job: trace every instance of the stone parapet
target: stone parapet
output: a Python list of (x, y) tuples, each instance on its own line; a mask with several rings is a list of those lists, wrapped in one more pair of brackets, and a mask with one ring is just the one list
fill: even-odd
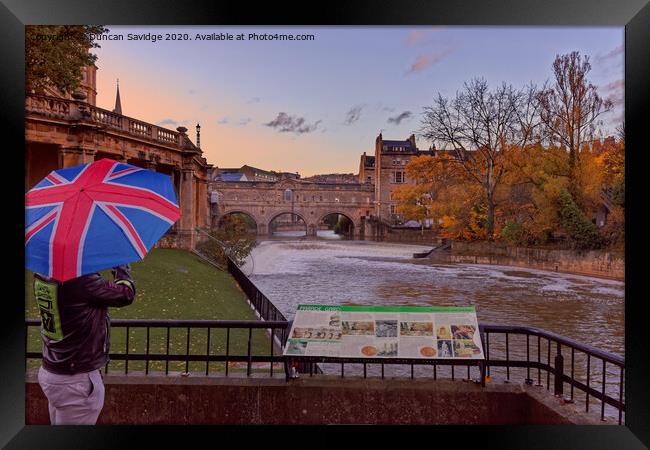
[[(130, 375), (105, 375), (105, 403), (97, 424), (400, 424), (602, 424), (597, 414), (579, 413), (574, 405), (563, 404), (544, 389), (530, 386), (491, 382), (484, 388), (472, 382), (462, 381), (420, 379), (412, 380), (345, 378), (330, 376), (305, 377), (285, 382), (282, 373), (279, 378), (178, 376), (128, 374)], [(49, 424), (47, 402), (38, 384), (35, 371), (29, 371), (26, 380), (26, 424)]]

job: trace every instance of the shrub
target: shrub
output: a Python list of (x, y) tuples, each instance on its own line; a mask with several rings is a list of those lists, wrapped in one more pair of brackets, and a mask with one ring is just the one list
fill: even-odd
[(514, 245), (519, 245), (525, 242), (526, 233), (523, 225), (517, 222), (513, 221), (507, 221), (501, 232), (501, 237), (505, 240)]
[(577, 205), (569, 192), (564, 188), (559, 195), (559, 207), (560, 223), (572, 242), (574, 247), (580, 249), (593, 249), (603, 247), (604, 241), (595, 224), (589, 221)]
[(228, 215), (222, 220), (220, 228), (211, 230), (206, 239), (198, 244), (196, 250), (220, 266), (225, 267), (227, 263), (228, 256), (239, 266), (243, 265), (246, 259), (256, 244), (256, 236), (250, 229), (249, 225), (243, 218), (233, 215)]

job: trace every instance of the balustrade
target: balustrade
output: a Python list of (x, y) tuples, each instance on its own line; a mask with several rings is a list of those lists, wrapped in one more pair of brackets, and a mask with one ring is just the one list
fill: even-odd
[[(89, 113), (89, 120), (104, 125), (109, 128), (119, 130), (138, 137), (143, 137), (167, 144), (172, 144), (178, 146), (182, 145), (179, 133), (125, 116), (96, 106), (87, 105)], [(76, 101), (66, 99), (41, 95), (29, 94), (26, 98), (25, 108), (28, 113), (69, 120), (77, 120), (79, 116), (79, 108)]]
[(43, 96), (31, 95), (26, 96), (26, 108), (27, 112), (45, 115), (49, 117), (66, 118), (70, 116), (71, 112), (70, 104), (74, 102), (69, 100)]

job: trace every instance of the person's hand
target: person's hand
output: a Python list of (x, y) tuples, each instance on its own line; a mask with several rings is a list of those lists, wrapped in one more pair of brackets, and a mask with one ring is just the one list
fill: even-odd
[(128, 264), (124, 264), (116, 266), (112, 268), (111, 272), (114, 278), (117, 276), (117, 272), (120, 271), (125, 271), (130, 274), (131, 268), (130, 264), (126, 263)]

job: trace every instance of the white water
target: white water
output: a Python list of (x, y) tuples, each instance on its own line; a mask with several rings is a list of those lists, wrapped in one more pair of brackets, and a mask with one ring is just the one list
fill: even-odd
[(289, 320), (293, 317), (296, 304), (303, 303), (403, 305), (476, 305), (479, 322), (536, 326), (621, 355), (624, 355), (624, 282), (516, 267), (464, 264), (431, 265), (428, 261), (412, 259), (413, 253), (428, 250), (427, 246), (362, 241), (309, 240), (270, 240), (261, 242), (254, 250), (243, 270)]

